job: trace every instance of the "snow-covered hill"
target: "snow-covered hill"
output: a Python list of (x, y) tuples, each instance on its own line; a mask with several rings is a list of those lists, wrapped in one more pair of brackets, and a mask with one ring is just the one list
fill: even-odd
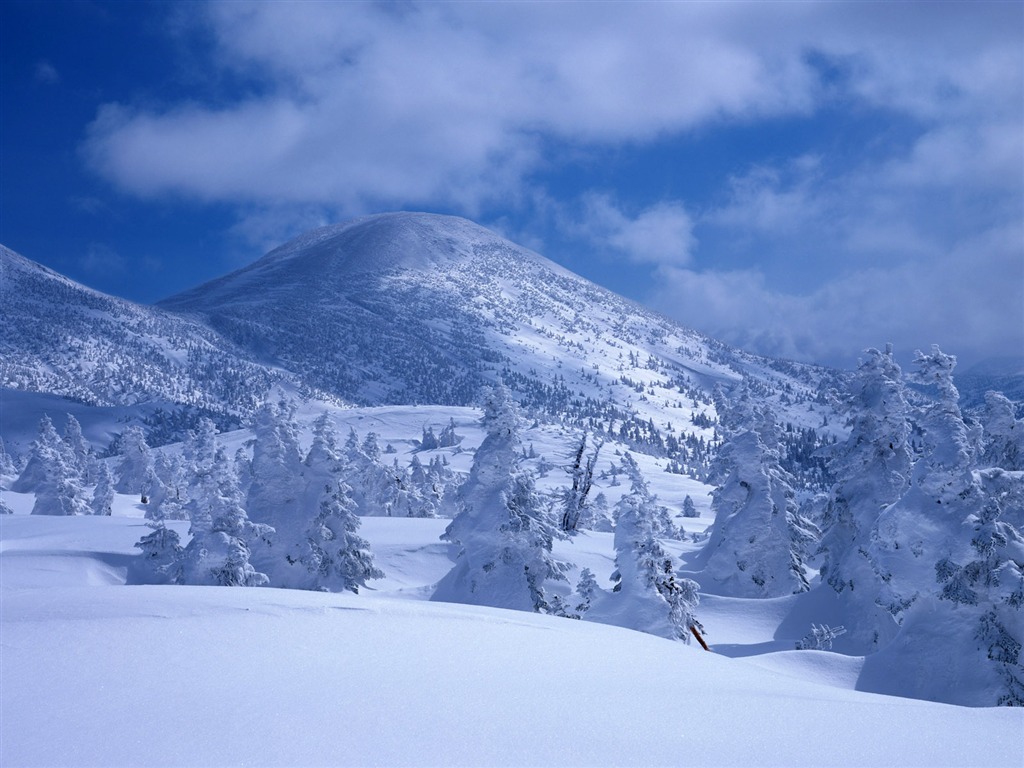
[(0, 385), (8, 389), (57, 395), (94, 406), (119, 407), (147, 404), (151, 412), (161, 407), (170, 412), (184, 409), (208, 413), (224, 424), (252, 409), (275, 383), (290, 381), (287, 374), (253, 362), (246, 354), (203, 325), (157, 308), (142, 306), (94, 291), (0, 246)]

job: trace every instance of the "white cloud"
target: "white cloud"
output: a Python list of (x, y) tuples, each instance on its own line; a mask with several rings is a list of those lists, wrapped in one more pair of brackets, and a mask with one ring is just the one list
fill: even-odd
[(807, 294), (790, 294), (769, 287), (763, 274), (756, 270), (726, 272), (668, 268), (661, 271), (662, 285), (649, 302), (679, 321), (731, 343), (767, 355), (852, 366), (861, 350), (893, 341), (903, 356), (934, 343), (959, 356), (968, 365), (983, 358), (1019, 354), (1024, 347), (1024, 266), (1019, 245), (1024, 241), (1024, 226), (1018, 225), (986, 232), (923, 266), (911, 263), (855, 271), (833, 278)]
[(677, 202), (663, 202), (641, 211), (632, 217), (623, 212), (607, 194), (591, 193), (583, 198), (581, 219), (575, 221), (563, 219), (567, 227), (599, 248), (623, 255), (632, 262), (660, 266), (683, 266), (688, 263), (696, 243), (693, 233), (693, 221), (683, 206)]
[(525, 175), (541, 165), (540, 138), (594, 142), (644, 140), (725, 117), (744, 118), (812, 109), (815, 75), (793, 50), (776, 57), (734, 38), (730, 30), (742, 16), (739, 9), (712, 12), (695, 5), (435, 4), (404, 7), (369, 4), (221, 3), (207, 6), (205, 20), (216, 44), (214, 66), (261, 80), (261, 94), (218, 105), (178, 104), (161, 111), (127, 105), (106, 105), (90, 128), (84, 151), (92, 167), (123, 188), (142, 195), (177, 193), (209, 200), (309, 203), (347, 207), (390, 201), (435, 201), (468, 209), (518, 190)]

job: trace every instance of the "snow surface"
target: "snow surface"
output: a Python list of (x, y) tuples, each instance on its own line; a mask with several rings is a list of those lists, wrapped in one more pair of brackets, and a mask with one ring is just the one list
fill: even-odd
[[(362, 529), (387, 577), (358, 596), (269, 589), (123, 585), (128, 562), (145, 527), (135, 500), (119, 495), (112, 517), (30, 517), (31, 495), (7, 493), (4, 498), (16, 513), (0, 520), (0, 766), (185, 765), (379, 765), (1018, 766), (1024, 763), (1024, 712), (1008, 708), (973, 709), (853, 691), (862, 659), (812, 651), (763, 652), (793, 645), (773, 640), (796, 598), (757, 601), (707, 597), (699, 609), (715, 653), (629, 630), (539, 615), (425, 601), (430, 587), (451, 565), (438, 536), (448, 521), (365, 517)], [(588, 533), (558, 547), (571, 548), (576, 564), (607, 572), (611, 534)]]

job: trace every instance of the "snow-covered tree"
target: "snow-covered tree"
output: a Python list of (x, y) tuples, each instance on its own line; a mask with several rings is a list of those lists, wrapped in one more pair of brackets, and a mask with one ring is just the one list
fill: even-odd
[(584, 512), (579, 525), (581, 529), (603, 532), (610, 532), (614, 530), (614, 525), (607, 498), (603, 492), (599, 492), (594, 496), (593, 501), (584, 508)]
[(183, 575), (184, 553), (178, 533), (167, 525), (163, 518), (146, 522), (151, 529), (150, 533), (142, 537), (135, 545), (142, 552), (129, 568), (129, 583), (138, 584), (174, 584), (186, 582)]
[(138, 495), (139, 497), (148, 496), (149, 490), (146, 483), (152, 477), (153, 463), (151, 452), (146, 440), (145, 433), (141, 427), (135, 425), (127, 427), (121, 437), (121, 450), (122, 458), (118, 465), (116, 472), (118, 479), (115, 488), (119, 493)]
[(899, 500), (885, 508), (879, 516), (868, 548), (870, 556), (881, 577), (878, 600), (898, 619), (920, 594), (934, 593), (935, 564), (953, 551), (959, 558), (962, 545), (957, 545), (963, 522), (984, 504), (984, 494), (972, 471), (975, 461), (974, 447), (958, 405), (959, 395), (953, 383), (954, 358), (933, 347), (930, 354), (917, 353), (914, 380), (931, 388), (936, 398), (918, 414), (918, 425), (923, 433), (921, 452), (912, 469), (909, 487)]
[(79, 474), (74, 464), (73, 456), (64, 443), (58, 436), (49, 418), (45, 415), (40, 423), (38, 436), (31, 449), (29, 461), (12, 490), (16, 491), (22, 487), (35, 492), (35, 501), (32, 511), (32, 515), (82, 515), (90, 513)]
[(850, 385), (845, 404), (850, 433), (845, 443), (835, 451), (828, 466), (836, 481), (824, 508), (819, 552), (823, 555), (821, 579), (840, 595), (846, 606), (850, 628), (845, 640), (851, 652), (866, 653), (877, 649), (894, 635), (897, 627), (891, 616), (875, 603), (882, 583), (881, 576), (870, 555), (875, 526), (882, 510), (899, 499), (908, 487), (912, 466), (910, 412), (900, 368), (893, 358), (892, 346), (888, 344), (884, 352), (868, 348)]
[(308, 482), (307, 497), (314, 501), (315, 515), (305, 530), (307, 549), (300, 561), (308, 576), (308, 587), (328, 591), (348, 590), (356, 593), (369, 580), (383, 578), (383, 572), (375, 566), (369, 544), (357, 534), (361, 522), (356, 512), (350, 489), (343, 479), (345, 469), (342, 456), (337, 449), (335, 436), (328, 417), (324, 415), (315, 423), (313, 443), (304, 463)]
[(274, 530), (266, 525), (253, 523), (248, 519), (233, 462), (218, 444), (214, 423), (204, 417), (190, 434), (184, 446), (184, 472), (193, 478), (186, 507), (191, 524), (190, 528), (191, 540), (182, 553), (179, 583), (207, 585), (233, 585), (258, 586), (267, 582), (267, 576), (257, 571), (249, 561), (252, 545), (265, 543)]
[(65, 446), (70, 465), (84, 483), (89, 484), (95, 481), (93, 475), (96, 470), (93, 451), (84, 437), (80, 423), (73, 415), (68, 413), (62, 441)]
[(682, 514), (684, 518), (696, 518), (700, 516), (690, 495), (688, 493), (683, 500)]
[[(28, 493), (36, 491), (41, 485), (49, 481), (46, 465), (51, 462), (53, 454), (64, 454), (65, 448), (63, 443), (48, 415), (44, 415), (40, 420), (37, 437), (31, 445), (26, 463), (18, 477), (11, 486), (12, 491), (20, 493)], [(67, 465), (66, 460), (61, 463)]]
[(95, 471), (97, 476), (90, 505), (92, 514), (103, 516), (111, 516), (114, 497), (114, 479), (106, 462), (97, 462)]
[(299, 524), (300, 501), (305, 483), (302, 477), (303, 465), (298, 439), (298, 428), (294, 418), (294, 406), (269, 402), (259, 408), (254, 417), (252, 426), (255, 436), (251, 466), (251, 481), (245, 507), (253, 520), (272, 525), (280, 529), (286, 526), (296, 528)]
[(699, 600), (697, 582), (677, 576), (671, 556), (665, 551), (657, 537), (659, 511), (640, 474), (629, 471), (636, 463), (623, 462), (632, 478), (631, 491), (624, 495), (616, 507), (615, 533), (616, 571), (611, 575), (615, 584), (611, 595), (603, 595), (595, 603), (592, 591), (590, 601), (594, 603), (584, 618), (625, 626), (665, 637), (690, 642), (691, 626), (698, 626), (694, 613)]
[(178, 520), (189, 519), (185, 508), (188, 500), (188, 481), (185, 475), (185, 464), (180, 454), (172, 451), (159, 451), (154, 454), (152, 478), (148, 481), (149, 493), (146, 515), (147, 519), (163, 519)]
[(983, 417), (984, 439), (984, 448), (979, 463), (984, 467), (997, 467), (1007, 470), (1015, 471), (1024, 470), (1024, 420), (1016, 419), (1013, 402), (1000, 393), (989, 391), (985, 396), (986, 403)]
[(804, 563), (807, 549), (817, 536), (816, 527), (799, 514), (792, 478), (780, 465), (778, 431), (774, 418), (767, 406), (756, 406), (744, 387), (735, 403), (720, 411), (726, 431), (726, 441), (719, 451), (713, 473), (722, 481), (711, 496), (715, 520), (702, 556), (704, 565), (702, 582), (708, 590), (739, 597), (773, 597), (805, 591), (809, 588)]
[(622, 457), (621, 466), (622, 470), (629, 479), (631, 489), (629, 495), (639, 498), (646, 509), (654, 535), (667, 539), (678, 539), (680, 535), (680, 530), (673, 522), (668, 508), (658, 503), (658, 497), (651, 493), (647, 482), (638, 464), (632, 454), (625, 452)]
[(832, 627), (826, 624), (818, 625), (812, 624), (811, 630), (796, 645), (796, 650), (831, 650), (833, 641), (838, 637), (846, 633), (846, 629), (842, 626)]
[(432, 599), (532, 611), (549, 610), (543, 586), (547, 579), (565, 580), (562, 569), (551, 554), (553, 529), (547, 522), (531, 475), (520, 467), (519, 416), (508, 390), (501, 385), (485, 394), (482, 424), (487, 434), (476, 453), (469, 477), (459, 490), (461, 510), (441, 537), (458, 548), (455, 566), (439, 583)]
[(2, 437), (0, 437), (0, 478), (13, 476), (17, 474), (17, 468), (12, 458), (8, 453), (4, 445)]
[(306, 483), (303, 463), (298, 440), (298, 428), (294, 416), (295, 405), (267, 402), (256, 411), (252, 426), (255, 436), (250, 467), (251, 478), (245, 504), (247, 513), (252, 521), (271, 526), (275, 531), (253, 546), (251, 557), (254, 568), (265, 573), (276, 586), (289, 586), (288, 564), (301, 557), (304, 547), (303, 525), (309, 512), (302, 507)]
[(581, 616), (585, 614), (590, 608), (595, 597), (599, 592), (600, 588), (592, 571), (588, 568), (584, 568), (580, 573), (578, 582), (576, 588), (576, 593), (578, 597), (578, 601), (575, 607), (576, 613)]

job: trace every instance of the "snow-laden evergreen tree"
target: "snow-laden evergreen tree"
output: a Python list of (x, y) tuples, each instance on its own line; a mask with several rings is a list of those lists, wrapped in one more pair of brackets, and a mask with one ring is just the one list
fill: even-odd
[(596, 444), (592, 454), (588, 457), (584, 456), (587, 446), (588, 433), (584, 432), (574, 454), (572, 466), (569, 470), (572, 482), (571, 487), (564, 488), (560, 493), (561, 513), (561, 530), (571, 535), (575, 534), (585, 511), (588, 501), (588, 497), (593, 484), (593, 476), (601, 445), (600, 441)]
[(348, 468), (347, 481), (351, 487), (358, 514), (362, 516), (410, 516), (412, 502), (406, 469), (398, 466), (397, 461), (383, 462), (377, 434), (370, 431), (360, 443), (356, 431), (351, 429), (343, 451)]
[(833, 641), (840, 636), (846, 633), (846, 628), (841, 626), (835, 627), (831, 627), (826, 624), (818, 625), (812, 624), (811, 630), (796, 645), (796, 650), (831, 650)]
[(314, 516), (305, 530), (307, 549), (299, 561), (307, 574), (307, 588), (329, 591), (347, 590), (356, 593), (369, 580), (383, 578), (383, 572), (375, 566), (368, 542), (357, 534), (361, 523), (356, 513), (350, 487), (344, 481), (345, 468), (343, 456), (337, 448), (336, 439), (329, 417), (325, 414), (317, 420), (314, 426), (313, 442), (304, 463), (308, 485), (307, 497), (313, 501)]
[(202, 503), (198, 495), (207, 483), (217, 452), (216, 428), (211, 419), (201, 418), (195, 429), (190, 431), (183, 445), (181, 471), (187, 485), (185, 508), (186, 516), (190, 521), (194, 530), (208, 530), (212, 522), (209, 505)]
[(910, 485), (902, 496), (879, 515), (869, 547), (869, 555), (880, 575), (879, 600), (899, 622), (903, 612), (922, 594), (934, 593), (935, 564), (951, 554), (955, 559), (963, 557), (965, 543), (960, 527), (970, 515), (980, 510), (984, 502), (984, 494), (972, 471), (975, 464), (974, 446), (958, 406), (959, 396), (952, 377), (956, 359), (934, 347), (929, 354), (916, 353), (914, 381), (929, 387), (935, 398), (918, 416), (918, 425), (923, 433), (921, 452), (911, 471)]
[(275, 532), (253, 546), (251, 560), (256, 569), (267, 574), (274, 585), (289, 586), (289, 563), (297, 561), (303, 554), (305, 542), (302, 528), (309, 514), (302, 502), (306, 484), (303, 462), (298, 440), (298, 428), (294, 417), (295, 405), (267, 402), (256, 411), (252, 426), (255, 435), (251, 465), (251, 479), (245, 504), (247, 513), (253, 521), (271, 526)]
[(96, 476), (96, 483), (90, 504), (91, 511), (93, 515), (111, 516), (114, 497), (114, 479), (106, 462), (97, 462), (95, 472)]
[(2, 437), (0, 437), (0, 478), (7, 477), (12, 477), (19, 473), (13, 459), (8, 453), (4, 445)]
[(756, 405), (744, 386), (735, 402), (719, 411), (727, 439), (719, 451), (714, 471), (721, 483), (712, 494), (715, 520), (701, 558), (703, 564), (702, 581), (707, 591), (739, 597), (774, 597), (806, 591), (809, 587), (804, 565), (807, 550), (817, 537), (816, 527), (799, 514), (792, 478), (780, 465), (778, 428), (769, 407)]
[[(46, 468), (48, 463), (52, 463), (53, 454), (64, 454), (66, 449), (51, 420), (47, 414), (40, 419), (37, 436), (31, 445), (26, 463), (18, 477), (11, 486), (12, 491), (20, 493), (34, 492), (44, 484), (50, 481)], [(67, 466), (68, 462), (63, 460), (65, 471), (73, 471), (72, 467)]]
[(269, 402), (259, 408), (254, 417), (252, 426), (255, 436), (251, 465), (251, 482), (245, 507), (253, 520), (276, 526), (285, 525), (296, 527), (301, 497), (305, 483), (302, 478), (303, 462), (298, 440), (298, 428), (294, 418), (294, 406), (283, 403), (277, 404)]
[(423, 465), (418, 456), (414, 455), (405, 473), (405, 481), (407, 485), (407, 507), (409, 516), (414, 517), (434, 518), (439, 515), (444, 492), (443, 484), (438, 483), (431, 472)]
[(185, 476), (184, 461), (180, 454), (170, 451), (159, 451), (154, 454), (152, 474), (148, 483), (149, 493), (146, 514), (147, 519), (159, 519), (180, 520), (189, 519), (185, 508), (188, 500), (187, 488), (188, 482)]
[(584, 568), (580, 573), (578, 582), (576, 588), (576, 593), (578, 597), (578, 601), (575, 607), (576, 613), (582, 617), (590, 608), (595, 597), (599, 592), (600, 588), (592, 571), (588, 568)]
[(855, 653), (871, 652), (888, 642), (896, 632), (896, 625), (890, 614), (877, 604), (882, 577), (870, 555), (875, 526), (882, 510), (899, 499), (908, 487), (912, 464), (909, 411), (901, 369), (893, 358), (892, 346), (888, 344), (885, 350), (867, 349), (844, 401), (850, 434), (844, 444), (836, 449), (828, 466), (836, 481), (824, 508), (819, 552), (823, 554), (821, 579), (841, 596), (847, 616), (848, 632), (843, 641), (845, 650)]
[(13, 514), (13, 511), (3, 498), (2, 492), (0, 492), (0, 515), (4, 515)]
[[(961, 647), (955, 650), (964, 662), (970, 658), (975, 662), (971, 674), (974, 680), (995, 677), (996, 700), (987, 703), (1024, 706), (1024, 656), (1020, 653), (1024, 640), (1024, 534), (1011, 522), (1024, 516), (1024, 475), (995, 468), (977, 473), (984, 497), (982, 508), (968, 517), (961, 528), (964, 534), (970, 533), (970, 554), (959, 563), (951, 557), (942, 558), (935, 566), (936, 576), (941, 585), (940, 598), (954, 605), (954, 610), (942, 604), (931, 612), (954, 614), (962, 636)], [(973, 630), (973, 635), (968, 637), (966, 630)]]
[(40, 426), (40, 436), (34, 444), (30, 462), (41, 475), (41, 479), (35, 481), (35, 501), (31, 514), (60, 516), (85, 515), (91, 512), (86, 500), (80, 477), (73, 463), (73, 456), (62, 441), (58, 438), (49, 419), (45, 417)]
[(696, 518), (700, 516), (690, 495), (688, 494), (684, 497), (682, 512), (684, 518)]
[(255, 541), (266, 538), (274, 532), (270, 526), (252, 523), (247, 517), (233, 464), (222, 447), (217, 447), (211, 464), (200, 472), (190, 505), (196, 512), (192, 515), (191, 540), (182, 553), (179, 583), (202, 585), (237, 586), (260, 586), (268, 582), (268, 577), (254, 568), (250, 561), (251, 546)]
[(657, 536), (659, 510), (641, 474), (637, 471), (635, 461), (624, 463), (627, 473), (631, 478), (631, 489), (616, 506), (615, 533), (614, 537), (616, 571), (611, 575), (615, 584), (611, 594), (606, 593), (596, 597), (591, 589), (590, 607), (584, 618), (628, 627), (689, 643), (692, 626), (698, 626), (694, 613), (699, 600), (699, 585), (692, 580), (677, 576), (671, 556), (664, 550)]
[(181, 545), (178, 533), (167, 525), (164, 519), (146, 521), (151, 530), (134, 545), (142, 551), (136, 561), (130, 566), (128, 581), (133, 584), (169, 584), (186, 583), (182, 572), (184, 565), (184, 550)]
[(621, 464), (622, 470), (629, 479), (631, 488), (630, 494), (640, 497), (648, 512), (654, 535), (666, 539), (677, 539), (681, 536), (679, 529), (673, 522), (668, 508), (658, 503), (658, 497), (651, 493), (647, 482), (638, 464), (630, 452), (623, 453)]
[(593, 501), (584, 508), (584, 512), (579, 525), (582, 529), (601, 532), (611, 532), (615, 529), (613, 519), (606, 495), (602, 491), (594, 496)]
[(507, 389), (501, 385), (485, 393), (482, 425), (487, 435), (476, 452), (469, 476), (459, 491), (460, 510), (441, 538), (452, 543), (458, 550), (454, 567), (438, 584), (432, 600), (483, 605), (529, 611), (549, 611), (543, 583), (548, 580), (566, 580), (561, 567), (551, 554), (553, 529), (547, 521), (531, 475), (520, 467), (521, 449), (517, 408)]
[(983, 418), (984, 438), (984, 446), (980, 461), (982, 467), (998, 467), (1006, 470), (1017, 471), (1024, 470), (1024, 420), (1016, 419), (1013, 402), (1000, 393), (990, 391), (985, 394), (986, 405)]
[(145, 433), (141, 427), (134, 425), (127, 427), (121, 437), (121, 451), (122, 457), (116, 469), (116, 474), (118, 478), (115, 488), (119, 493), (132, 494), (139, 497), (148, 496), (147, 481), (151, 479), (153, 470), (153, 461), (151, 452), (146, 440)]
[(440, 448), (457, 447), (463, 438), (455, 432), (456, 427), (454, 419), (450, 419), (448, 424), (442, 430), (438, 438), (438, 444)]
[(94, 453), (84, 437), (80, 423), (73, 415), (68, 414), (62, 440), (65, 446), (70, 465), (79, 476), (84, 484), (90, 484), (95, 482), (94, 474), (96, 470)]

